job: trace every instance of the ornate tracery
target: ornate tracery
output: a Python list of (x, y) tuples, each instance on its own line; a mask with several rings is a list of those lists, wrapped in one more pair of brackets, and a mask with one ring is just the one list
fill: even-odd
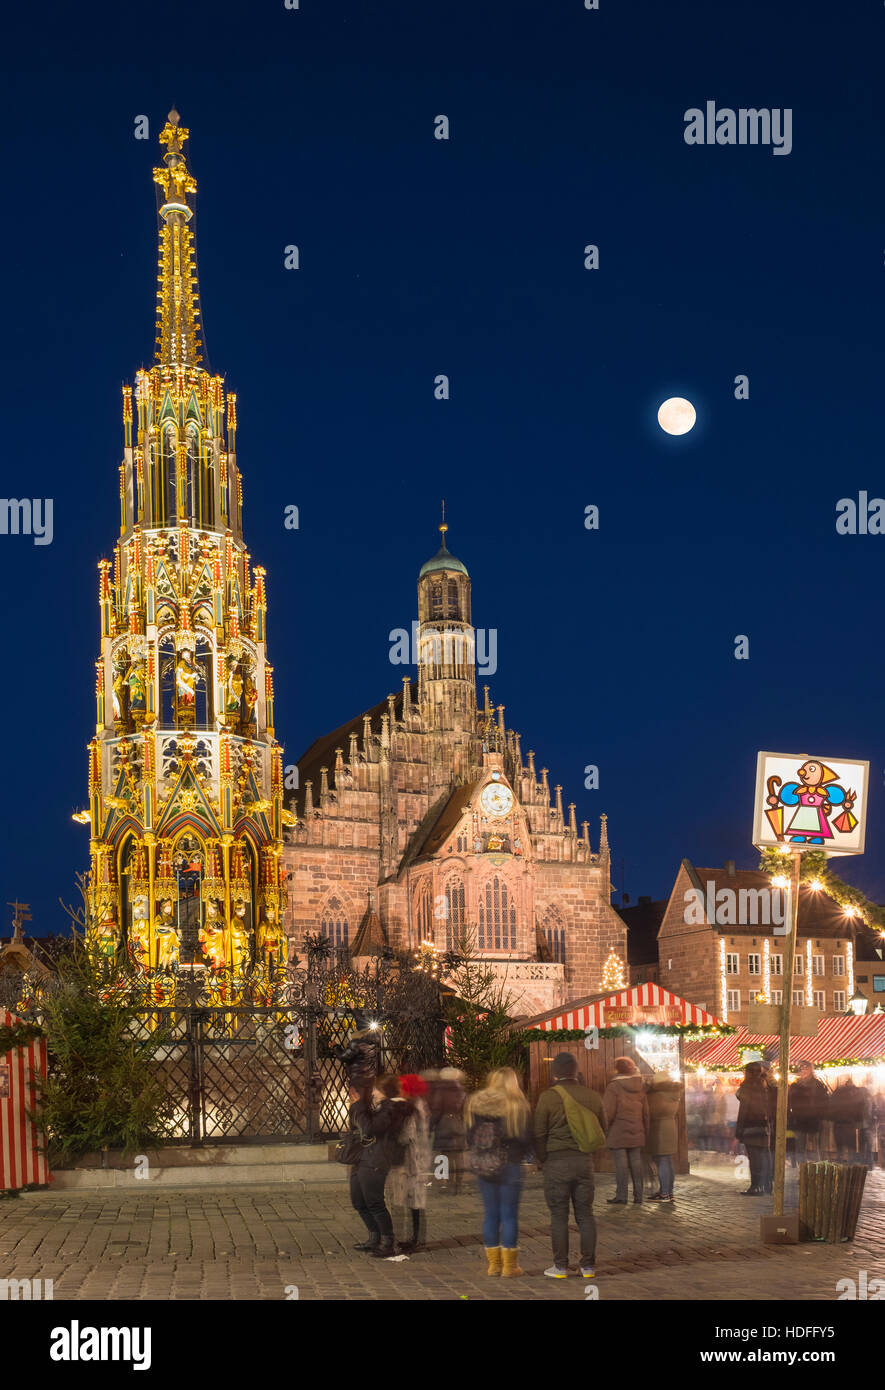
[(120, 469), (120, 533), (113, 559), (98, 566), (102, 653), (96, 669), (96, 732), (89, 749), (91, 852), (88, 925), (92, 942), (106, 955), (125, 950), (134, 964), (163, 983), (183, 970), (204, 971), (212, 987), (229, 999), (251, 974), (279, 972), (286, 956), (282, 925), (285, 900), (280, 873), (283, 825), (292, 818), (282, 805), (282, 749), (274, 735), (272, 668), (267, 661), (265, 574), (251, 563), (242, 537), (242, 486), (236, 455), (236, 398), (204, 370), (192, 219), (196, 184), (182, 151), (188, 135), (174, 110), (159, 138), (167, 153), (153, 175), (160, 191), (157, 350), (155, 364), (123, 389), (124, 456)]

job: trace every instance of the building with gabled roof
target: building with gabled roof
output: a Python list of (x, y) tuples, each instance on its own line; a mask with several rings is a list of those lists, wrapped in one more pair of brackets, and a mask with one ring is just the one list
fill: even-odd
[[(698, 868), (683, 858), (658, 934), (659, 984), (736, 1026), (747, 1024), (749, 1004), (755, 1000), (777, 1004), (783, 1002), (780, 988), (788, 937), (784, 929), (786, 907), (784, 890), (772, 886), (770, 876), (760, 871), (737, 870), (732, 860), (722, 867)], [(844, 1013), (856, 988), (855, 973), (859, 920), (849, 915), (822, 890), (801, 884), (793, 984), (793, 1005), (817, 1009), (821, 1013)]]

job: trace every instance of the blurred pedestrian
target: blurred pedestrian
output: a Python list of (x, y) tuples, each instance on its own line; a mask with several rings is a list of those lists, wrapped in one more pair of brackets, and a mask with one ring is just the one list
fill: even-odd
[(604, 1144), (605, 1121), (600, 1094), (580, 1083), (576, 1058), (564, 1051), (554, 1058), (552, 1069), (552, 1085), (541, 1094), (534, 1115), (534, 1144), (536, 1160), (542, 1166), (545, 1198), (550, 1211), (553, 1264), (545, 1272), (546, 1277), (567, 1278), (569, 1261), (569, 1215), (573, 1208), (580, 1237), (580, 1272), (585, 1279), (595, 1277), (596, 1226), (592, 1208), (594, 1196), (592, 1152)]
[(828, 1093), (826, 1086), (816, 1077), (812, 1063), (803, 1060), (796, 1063), (797, 1078), (788, 1088), (788, 1127), (795, 1135), (795, 1151), (797, 1162), (807, 1161), (820, 1162), (820, 1138), (822, 1126), (827, 1113)]
[[(649, 1200), (668, 1202), (674, 1202), (674, 1175), (673, 1156), (678, 1152), (678, 1117), (682, 1095), (682, 1086), (665, 1071), (656, 1071), (652, 1082), (647, 1091), (649, 1122), (647, 1149), (654, 1159), (657, 1168), (659, 1189)], [(723, 1116), (722, 1124), (724, 1129), (724, 1096), (722, 1096)]]
[(865, 1162), (866, 1157), (867, 1135), (872, 1122), (872, 1104), (870, 1094), (865, 1088), (857, 1086), (850, 1073), (841, 1077), (829, 1099), (829, 1116), (833, 1124), (835, 1142), (839, 1161), (851, 1163)]
[(464, 1118), (464, 1109), (466, 1094), (464, 1086), (465, 1074), (457, 1068), (447, 1067), (440, 1071), (439, 1078), (432, 1091), (431, 1114), (433, 1154), (445, 1157), (447, 1176), (443, 1181), (442, 1191), (458, 1195), (461, 1189), (466, 1141)]
[(755, 1060), (744, 1067), (744, 1079), (737, 1091), (739, 1107), (734, 1136), (746, 1147), (750, 1171), (750, 1187), (741, 1195), (763, 1195), (773, 1190), (772, 1142), (777, 1091), (768, 1079), (761, 1063)]
[(402, 1153), (401, 1161), (391, 1166), (388, 1179), (389, 1201), (398, 1217), (401, 1237), (397, 1242), (399, 1253), (412, 1253), (426, 1246), (426, 1216), (427, 1194), (432, 1159), (430, 1139), (429, 1110), (426, 1102), (427, 1084), (419, 1075), (407, 1074), (398, 1079), (399, 1104), (407, 1107), (407, 1115), (396, 1136)]
[(631, 1058), (624, 1056), (616, 1059), (614, 1065), (615, 1076), (608, 1084), (603, 1096), (603, 1103), (607, 1133), (606, 1144), (612, 1153), (616, 1180), (616, 1194), (607, 1200), (609, 1204), (627, 1204), (628, 1173), (632, 1180), (634, 1204), (641, 1204), (643, 1198), (642, 1150), (646, 1143), (649, 1120), (648, 1104), (643, 1084), (635, 1063)]
[(518, 1216), (522, 1185), (522, 1165), (531, 1151), (531, 1112), (514, 1070), (507, 1067), (491, 1071), (484, 1088), (468, 1097), (464, 1113), (470, 1162), (477, 1180), (484, 1207), (482, 1234), (490, 1276), (516, 1277), (525, 1273), (518, 1265)]

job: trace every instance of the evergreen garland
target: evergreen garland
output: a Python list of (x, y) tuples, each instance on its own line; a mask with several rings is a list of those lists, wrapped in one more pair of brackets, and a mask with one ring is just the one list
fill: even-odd
[[(885, 907), (871, 902), (861, 890), (847, 884), (831, 870), (825, 850), (806, 850), (801, 853), (800, 874), (800, 883), (817, 882), (826, 894), (843, 909), (854, 909), (853, 914), (871, 929), (885, 933)], [(783, 875), (789, 878), (792, 866), (790, 851), (786, 849), (771, 848), (761, 852), (760, 871), (768, 875)]]
[(22, 1022), (11, 1025), (0, 1025), (0, 1057), (14, 1050), (27, 1047), (33, 1039), (45, 1036), (43, 1031), (38, 1025)]
[[(705, 1025), (691, 1024), (666, 1024), (645, 1023), (636, 1025), (615, 1025), (598, 1028), (599, 1039), (633, 1036), (640, 1031), (664, 1036), (703, 1037), (717, 1036), (735, 1033), (738, 1029), (726, 1024)], [(584, 1040), (590, 1029), (556, 1029), (552, 1030), (528, 1029), (516, 1034), (525, 1046), (535, 1042), (560, 1042)]]

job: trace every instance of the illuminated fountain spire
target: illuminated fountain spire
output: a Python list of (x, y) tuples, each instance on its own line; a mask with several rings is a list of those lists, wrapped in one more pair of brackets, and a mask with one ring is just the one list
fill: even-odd
[(243, 537), (243, 487), (236, 454), (236, 397), (201, 365), (200, 312), (192, 224), (196, 184), (182, 151), (189, 134), (173, 109), (158, 139), (166, 152), (152, 176), (160, 191), (156, 359), (123, 388), (123, 453), (118, 472), (120, 527), (113, 558), (99, 564), (100, 659), (96, 668), (96, 724), (89, 757), (91, 849), (90, 938), (103, 955), (127, 954), (135, 969), (153, 976), (167, 993), (184, 971), (215, 979), (218, 989), (246, 988), (254, 970), (279, 971), (285, 956), (281, 927), (286, 899), (279, 873), (284, 825), (292, 822), (283, 806), (282, 749), (275, 736), (273, 671), (267, 652), (268, 597), (265, 570), (252, 562)]
[(158, 269), (156, 361), (167, 366), (196, 366), (202, 361), (200, 329), (201, 318), (192, 221), (193, 209), (190, 202), (197, 191), (196, 179), (189, 171), (182, 147), (189, 136), (188, 128), (181, 127), (179, 113), (173, 108), (158, 139), (167, 149), (162, 166), (153, 169), (154, 180), (161, 190)]

